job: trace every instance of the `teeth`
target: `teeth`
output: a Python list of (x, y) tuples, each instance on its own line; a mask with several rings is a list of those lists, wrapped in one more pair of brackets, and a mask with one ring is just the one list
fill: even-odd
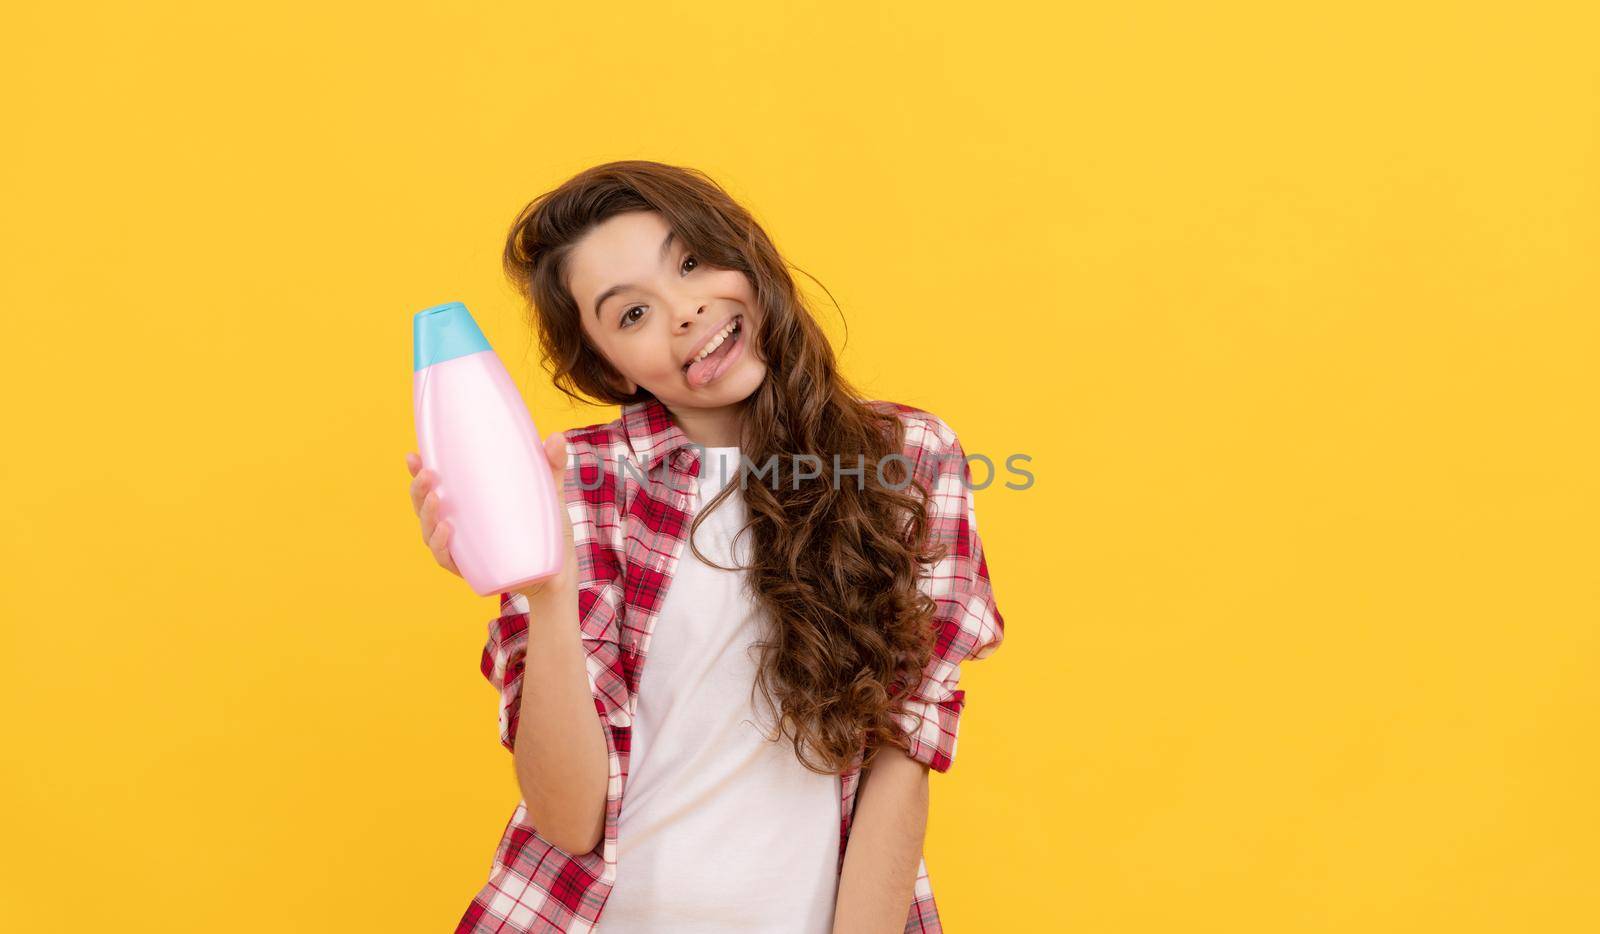
[(690, 363), (697, 362), (716, 350), (731, 334), (738, 325), (738, 320), (731, 322), (724, 330), (710, 340), (703, 350), (692, 359)]

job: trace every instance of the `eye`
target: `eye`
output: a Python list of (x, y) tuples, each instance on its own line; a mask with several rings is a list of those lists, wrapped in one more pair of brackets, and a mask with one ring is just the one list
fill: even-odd
[[(640, 315), (630, 316), (633, 311), (641, 311), (648, 306), (638, 305), (624, 309), (619, 322), (622, 328), (627, 328), (639, 319)], [(685, 273), (699, 267), (699, 261), (691, 254), (686, 254), (684, 262), (679, 268)], [(694, 264), (687, 269), (684, 269), (684, 264)]]

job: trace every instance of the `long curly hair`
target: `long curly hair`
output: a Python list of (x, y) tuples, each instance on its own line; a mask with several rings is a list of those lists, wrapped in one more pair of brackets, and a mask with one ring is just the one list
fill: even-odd
[[(700, 261), (743, 272), (750, 280), (762, 314), (749, 339), (767, 363), (767, 376), (743, 404), (740, 484), (750, 517), (739, 534), (752, 534), (748, 586), (771, 620), (771, 639), (762, 641), (755, 683), (777, 714), (778, 736), (791, 735), (798, 760), (810, 771), (840, 773), (865, 746), (867, 766), (884, 745), (908, 748), (900, 720), (903, 698), (920, 679), (933, 651), (935, 602), (917, 586), (922, 564), (940, 559), (944, 549), (927, 550), (929, 488), (901, 456), (905, 427), (896, 413), (867, 405), (839, 371), (831, 344), (805, 303), (775, 246), (749, 213), (702, 171), (633, 159), (591, 167), (526, 205), (511, 226), (502, 255), (505, 272), (525, 302), (529, 325), (538, 335), (546, 369), (558, 389), (576, 400), (625, 405), (652, 398), (645, 388), (621, 395), (622, 379), (584, 335), (577, 304), (564, 283), (563, 264), (575, 243), (596, 225), (621, 212), (657, 211)], [(841, 467), (866, 464), (859, 482), (795, 482), (797, 455), (811, 455), (830, 468), (837, 453)], [(732, 481), (696, 516), (690, 536), (706, 515), (734, 491)], [(777, 474), (769, 483), (742, 481), (767, 465), (776, 454)]]

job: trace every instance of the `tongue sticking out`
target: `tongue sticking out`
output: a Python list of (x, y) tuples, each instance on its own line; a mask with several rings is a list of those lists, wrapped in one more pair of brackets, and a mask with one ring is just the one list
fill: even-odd
[(687, 370), (687, 381), (693, 387), (697, 388), (703, 385), (716, 375), (738, 340), (742, 339), (742, 328), (724, 340), (718, 348), (706, 357), (690, 365)]

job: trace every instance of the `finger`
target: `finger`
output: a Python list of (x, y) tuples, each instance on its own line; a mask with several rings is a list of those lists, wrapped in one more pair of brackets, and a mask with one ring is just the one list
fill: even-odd
[(422, 512), (422, 497), (427, 496), (427, 477), (421, 473), (412, 473), (411, 478), (411, 512)]
[(456, 526), (451, 525), (447, 517), (440, 525), (445, 526), (445, 543), (443, 547), (445, 551), (445, 569), (452, 574), (461, 574), (461, 568), (456, 567), (456, 558), (450, 551), (450, 543), (456, 535)]
[(433, 535), (429, 540), (428, 545), (436, 560), (440, 565), (453, 573), (458, 573), (448, 547), (450, 528), (448, 522), (442, 522), (437, 525)]
[(430, 490), (424, 499), (419, 512), (419, 518), (425, 535), (430, 534), (434, 531), (440, 506), (439, 496), (436, 490)]
[(421, 466), (420, 457), (413, 452), (406, 452), (405, 457), (406, 465), (411, 475), (415, 477)]
[(409, 488), (414, 511), (420, 512), (423, 499), (432, 486), (435, 475), (431, 471), (423, 469), (414, 475)]

